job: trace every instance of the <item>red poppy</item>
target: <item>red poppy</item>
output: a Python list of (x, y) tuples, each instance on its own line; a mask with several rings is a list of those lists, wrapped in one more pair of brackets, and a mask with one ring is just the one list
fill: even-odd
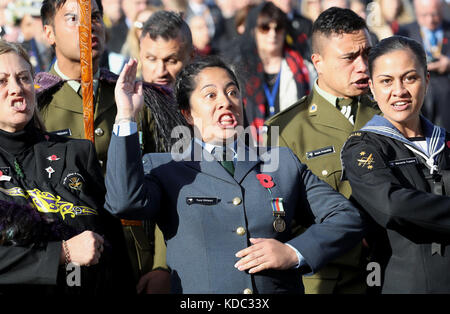
[(57, 160), (57, 156), (55, 155), (53, 155), (49, 158), (51, 158), (51, 160)]
[(265, 188), (271, 188), (275, 185), (273, 181), (271, 176), (266, 174), (257, 174), (256, 176), (259, 181), (260, 181), (261, 185)]
[(265, 111), (265, 105), (263, 104), (259, 104), (258, 106), (258, 110), (263, 114), (265, 114), (266, 109)]
[(0, 177), (3, 176), (3, 172), (1, 170), (0, 173)]

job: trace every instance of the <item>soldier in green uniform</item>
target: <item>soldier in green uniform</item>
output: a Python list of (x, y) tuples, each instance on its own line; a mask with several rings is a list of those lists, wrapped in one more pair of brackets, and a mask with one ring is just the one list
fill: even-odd
[[(44, 30), (47, 41), (54, 47), (57, 60), (48, 73), (39, 73), (35, 80), (38, 96), (38, 104), (47, 130), (76, 138), (84, 138), (83, 111), (80, 82), (81, 75), (80, 66), (80, 56), (78, 40), (78, 11), (77, 0), (44, 0), (41, 10), (41, 15), (44, 25)], [(99, 62), (105, 46), (105, 30), (102, 20), (103, 9), (100, 0), (92, 1), (92, 51), (94, 82), (94, 122), (95, 144), (97, 155), (103, 170), (105, 173), (107, 152), (114, 122), (117, 111), (114, 96), (114, 90), (117, 76), (108, 71), (99, 68)], [(133, 221), (121, 220), (135, 277), (136, 284), (142, 275), (152, 271), (154, 280), (153, 284), (156, 292), (168, 292), (169, 286), (169, 277), (165, 260), (165, 244), (160, 230), (151, 222), (146, 231), (142, 221)], [(170, 124), (164, 123), (158, 123), (152, 117), (150, 109), (146, 106), (138, 118), (141, 137), (141, 147), (145, 153), (164, 149), (160, 137), (162, 133), (154, 134), (161, 124), (168, 128)], [(170, 95), (168, 91), (149, 85), (145, 86), (146, 104), (152, 107), (159, 105), (165, 113), (171, 109), (167, 106)]]
[[(268, 128), (267, 140), (273, 145), (271, 138), (276, 133), (272, 126), (279, 126), (278, 145), (289, 147), (310, 170), (321, 179), (348, 198), (352, 195), (349, 183), (341, 180), (341, 166), (340, 153), (343, 145), (350, 133), (361, 128), (374, 115), (380, 113), (378, 107), (366, 93), (368, 89), (368, 79), (367, 56), (371, 45), (365, 21), (348, 9), (330, 8), (322, 13), (314, 23), (312, 36), (313, 54), (311, 58), (319, 77), (314, 84), (312, 92), (285, 110), (266, 121)], [(316, 274), (302, 277), (306, 293), (366, 293), (366, 264), (361, 244), (355, 248), (329, 264)]]

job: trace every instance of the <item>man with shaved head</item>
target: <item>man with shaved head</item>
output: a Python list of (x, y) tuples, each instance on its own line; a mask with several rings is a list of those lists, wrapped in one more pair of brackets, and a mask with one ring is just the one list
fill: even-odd
[[(367, 58), (371, 43), (367, 27), (364, 20), (351, 10), (334, 7), (322, 12), (312, 26), (312, 62), (319, 76), (314, 84), (312, 92), (287, 109), (274, 116), (265, 123), (269, 126), (268, 139), (271, 139), (271, 126), (279, 126), (279, 145), (289, 147), (312, 172), (347, 198), (351, 197), (351, 189), (348, 181), (341, 181), (341, 172), (340, 151), (350, 133), (359, 129), (379, 111), (378, 107), (366, 94), (368, 90), (368, 75)], [(313, 276), (303, 278), (306, 293), (364, 293), (366, 289), (364, 254), (361, 245), (333, 262)]]
[(450, 36), (450, 22), (443, 19), (444, 8), (449, 5), (443, 0), (414, 0), (414, 7), (417, 21), (400, 28), (398, 34), (412, 38), (421, 43), (424, 47), (427, 55), (428, 63), (427, 68), (430, 73), (430, 83), (428, 88), (427, 97), (422, 108), (422, 113), (436, 124), (441, 126), (448, 130), (450, 129), (450, 109), (448, 103), (450, 96), (450, 46), (449, 42)]

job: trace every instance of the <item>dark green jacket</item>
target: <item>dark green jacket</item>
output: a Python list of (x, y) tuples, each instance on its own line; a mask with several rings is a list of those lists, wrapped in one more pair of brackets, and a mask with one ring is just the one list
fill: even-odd
[[(351, 188), (348, 181), (341, 181), (342, 168), (340, 156), (341, 150), (350, 133), (361, 128), (371, 119), (373, 115), (381, 113), (377, 105), (369, 96), (365, 95), (360, 97), (354, 126), (349, 122), (340, 111), (321, 96), (313, 89), (310, 95), (304, 97), (290, 107), (266, 121), (268, 127), (267, 142), (271, 145), (288, 147), (295, 153), (302, 163), (306, 164), (313, 173), (347, 198), (351, 196)], [(361, 244), (338, 259), (329, 264), (313, 276), (303, 278), (306, 293), (364, 293), (366, 289), (365, 284), (365, 265), (361, 265)], [(279, 137), (276, 139), (276, 133), (270, 127), (279, 126)], [(275, 138), (272, 141), (272, 134)]]
[[(46, 84), (40, 85), (41, 81), (37, 81), (38, 105), (46, 128), (48, 132), (52, 132), (69, 129), (71, 133), (71, 138), (85, 138), (84, 131), (82, 97), (68, 84), (63, 81), (50, 87)], [(106, 165), (107, 151), (109, 144), (117, 111), (114, 95), (115, 81), (100, 78), (99, 86), (94, 98), (94, 120), (95, 146), (98, 158), (102, 167), (104, 173), (106, 169)], [(144, 147), (144, 152), (155, 152), (155, 143), (153, 135), (151, 131), (154, 123), (149, 110), (145, 106), (140, 117), (138, 125), (143, 131)], [(53, 67), (49, 73), (58, 77)]]

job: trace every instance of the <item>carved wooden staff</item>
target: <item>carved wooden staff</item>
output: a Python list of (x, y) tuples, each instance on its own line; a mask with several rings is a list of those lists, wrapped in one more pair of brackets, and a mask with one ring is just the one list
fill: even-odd
[(79, 17), (80, 15), (79, 36), (80, 54), (81, 76), (81, 85), (83, 104), (83, 113), (85, 138), (91, 140), (94, 144), (94, 114), (93, 91), (93, 81), (92, 58), (92, 40), (91, 35), (92, 31), (91, 24), (91, 0), (78, 0), (80, 10)]

